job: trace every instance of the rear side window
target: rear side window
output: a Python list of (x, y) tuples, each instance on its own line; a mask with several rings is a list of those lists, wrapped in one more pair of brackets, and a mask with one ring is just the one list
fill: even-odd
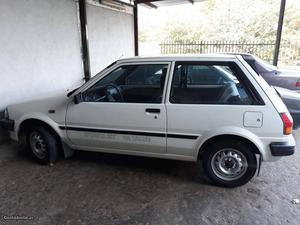
[(252, 105), (257, 103), (257, 99), (254, 95), (253, 91), (248, 87), (252, 85), (247, 79), (235, 63), (227, 62), (203, 62), (199, 63), (191, 62), (177, 62), (175, 66), (170, 95), (170, 102), (180, 104), (221, 104), (244, 105)]

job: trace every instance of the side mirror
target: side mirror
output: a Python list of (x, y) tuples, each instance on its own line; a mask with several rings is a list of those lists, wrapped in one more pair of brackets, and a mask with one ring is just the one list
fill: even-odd
[(74, 104), (78, 104), (82, 102), (83, 102), (83, 97), (82, 93), (79, 93), (75, 95), (74, 98)]

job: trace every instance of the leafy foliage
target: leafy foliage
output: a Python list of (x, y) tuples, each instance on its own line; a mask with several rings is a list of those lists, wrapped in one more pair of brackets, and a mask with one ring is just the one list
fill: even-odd
[[(249, 0), (245, 1), (237, 0), (210, 0), (188, 6), (180, 5), (180, 6), (160, 8), (156, 10), (151, 10), (154, 15), (154, 19), (149, 20), (151, 14), (148, 14), (149, 18), (141, 21), (140, 27), (143, 37), (143, 42), (156, 42), (160, 43), (165, 42), (181, 44), (191, 44), (195, 42), (205, 41), (224, 42), (228, 41), (242, 43), (275, 43), (280, 5), (280, 0)], [(300, 46), (300, 0), (289, 0), (286, 5), (284, 25), (282, 39), (283, 43)], [(265, 53), (261, 56), (269, 60), (274, 51), (267, 46), (267, 49), (261, 49)], [(287, 50), (283, 53), (300, 61), (300, 53), (296, 51), (290, 52)], [(245, 50), (255, 53), (256, 47), (250, 46)], [(193, 47), (190, 49), (185, 49), (184, 51), (192, 53), (196, 51)], [(189, 48), (193, 45), (185, 45), (185, 48)]]

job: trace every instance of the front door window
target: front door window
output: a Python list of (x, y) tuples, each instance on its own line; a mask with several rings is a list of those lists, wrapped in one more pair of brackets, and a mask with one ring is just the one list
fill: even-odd
[(167, 70), (169, 64), (146, 64), (144, 65), (125, 65), (119, 67), (99, 81), (89, 89), (83, 93), (84, 101), (89, 102), (113, 102), (136, 103), (161, 103)]

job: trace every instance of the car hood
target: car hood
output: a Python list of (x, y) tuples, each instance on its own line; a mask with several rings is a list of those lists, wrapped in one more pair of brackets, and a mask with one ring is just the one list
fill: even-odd
[[(6, 108), (8, 108), (9, 116), (12, 119), (17, 120), (26, 115), (31, 114), (42, 114), (47, 116), (51, 118), (56, 117), (64, 117), (66, 109), (66, 106), (69, 100), (69, 98), (65, 95), (68, 93), (64, 92), (58, 92), (47, 95), (44, 95), (44, 96), (37, 99), (11, 105)], [(48, 111), (52, 109), (52, 112)]]

